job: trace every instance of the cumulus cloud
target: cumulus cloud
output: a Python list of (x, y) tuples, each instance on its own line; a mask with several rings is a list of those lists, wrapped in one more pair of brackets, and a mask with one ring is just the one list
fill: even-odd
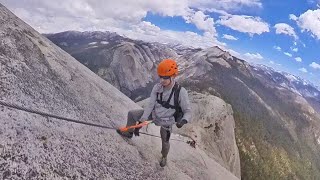
[(118, 29), (118, 33), (126, 36), (133, 39), (140, 39), (146, 41), (165, 43), (181, 44), (187, 46), (196, 47), (200, 47), (205, 48), (210, 47), (214, 45), (217, 45), (223, 48), (223, 47), (227, 45), (218, 41), (209, 34), (200, 35), (196, 33), (188, 31), (186, 32), (180, 32), (169, 30), (162, 30), (158, 27), (153, 24), (152, 23), (143, 21), (139, 24), (131, 28), (134, 30), (130, 30)]
[[(70, 30), (87, 31), (113, 31), (125, 36), (148, 39), (150, 35), (150, 40), (161, 41), (165, 39), (171, 42), (176, 41), (181, 41), (181, 35), (192, 38), (184, 41), (191, 42), (195, 40), (197, 41), (191, 44), (204, 46), (221, 45), (226, 45), (217, 40), (217, 34), (214, 19), (204, 13), (210, 10), (222, 11), (226, 15), (230, 15), (226, 12), (241, 10), (244, 8), (262, 8), (261, 0), (217, 0), (213, 1), (203, 0), (181, 0), (177, 1), (167, 0), (140, 0), (136, 1), (128, 0), (120, 0), (116, 1), (108, 0), (62, 0), (50, 1), (34, 0), (30, 1), (8, 0), (3, 0), (2, 3), (15, 13), (19, 17), (41, 33), (53, 33)], [(177, 16), (181, 17), (188, 23), (192, 23), (200, 30), (204, 31), (202, 36), (191, 32), (183, 32), (164, 30), (144, 20), (148, 13), (157, 14), (161, 16), (167, 16), (172, 17)], [(259, 34), (270, 31), (259, 18), (249, 17), (243, 17), (248, 25), (242, 28), (237, 28), (243, 31), (250, 26), (248, 33), (253, 34)], [(154, 36), (158, 33), (158, 39)]]
[(295, 48), (291, 47), (291, 50), (294, 52), (298, 52), (298, 48)]
[[(148, 12), (155, 13), (165, 16), (180, 16), (190, 22), (195, 24), (199, 29), (213, 34), (215, 32), (213, 19), (204, 14), (205, 11), (194, 11), (194, 9), (215, 9), (232, 10), (244, 7), (256, 8), (257, 7), (262, 7), (261, 0), (218, 0), (214, 1), (202, 0), (181, 0), (177, 1), (167, 0), (151, 0), (153, 1), (143, 0), (136, 1), (128, 0), (120, 0), (116, 1), (106, 0), (80, 0), (76, 1), (70, 0), (45, 1), (39, 0), (27, 1), (9, 0), (4, 0), (3, 3), (29, 23), (34, 27), (44, 33), (51, 31), (52, 32), (58, 32), (55, 30), (70, 30), (71, 26), (75, 30), (88, 30), (97, 29), (108, 26), (119, 28), (127, 28), (134, 24), (139, 24)], [(55, 25), (59, 26), (55, 29)], [(79, 25), (80, 23), (84, 26)], [(38, 19), (38, 21), (33, 20)], [(56, 20), (61, 20), (60, 22)]]
[(240, 15), (230, 15), (226, 16), (222, 16), (220, 20), (217, 23), (228, 27), (232, 29), (240, 32), (247, 33), (251, 35), (257, 34), (259, 35), (266, 32), (269, 32), (269, 24), (263, 21), (260, 17), (256, 17)]
[(289, 25), (285, 23), (279, 23), (274, 26), (274, 27), (276, 30), (276, 34), (283, 34), (291, 36), (295, 38), (296, 39), (298, 39), (298, 37), (295, 32), (293, 27), (292, 27)]
[(274, 46), (273, 48), (279, 51), (281, 51), (281, 47), (277, 46)]
[(301, 68), (298, 70), (304, 73), (307, 73), (308, 71), (304, 68)]
[(230, 11), (234, 11), (239, 10), (245, 7), (254, 8), (262, 8), (262, 5), (261, 0), (216, 0), (212, 1), (208, 0), (189, 0), (191, 8), (192, 7), (196, 7), (197, 9), (201, 9), (205, 11), (220, 10)]
[[(173, 1), (169, 0), (151, 0), (153, 1), (143, 0), (136, 1), (128, 0), (120, 0), (116, 1), (106, 0), (77, 0), (79, 1), (67, 0), (46, 1), (38, 0), (27, 1), (9, 0), (4, 0), (3, 4), (38, 31), (42, 33), (53, 33), (70, 30), (87, 31), (112, 31), (132, 38), (142, 38), (148, 41), (157, 41), (164, 42), (165, 39), (168, 42), (189, 42), (189, 45), (201, 47), (207, 47), (215, 45), (225, 45), (216, 39), (217, 35), (214, 19), (205, 14), (201, 11), (194, 11), (199, 7), (207, 2), (206, 0), (199, 1), (197, 3), (186, 0)], [(157, 14), (161, 16), (167, 16), (172, 17), (177, 16), (181, 17), (188, 23), (194, 24), (198, 29), (203, 31), (203, 35), (198, 34), (186, 31), (186, 32), (163, 30), (150, 22), (142, 20), (147, 16), (147, 13)], [(241, 0), (230, 0), (233, 2), (221, 1), (217, 3), (223, 5), (238, 3), (251, 7), (252, 3)], [(212, 2), (208, 8), (216, 7)]]
[(302, 58), (301, 57), (297, 57), (294, 59), (298, 62), (302, 62)]
[(315, 69), (320, 69), (320, 64), (316, 63), (317, 62), (312, 62), (309, 66)]
[(227, 49), (224, 49), (229, 52), (230, 53), (232, 54), (230, 55), (236, 56), (234, 57), (242, 58), (242, 57), (241, 53), (238, 52), (232, 49), (225, 48)]
[(269, 62), (270, 66), (274, 67), (277, 66), (282, 66), (282, 65), (271, 60)]
[(284, 52), (284, 54), (290, 57), (292, 57), (292, 54), (288, 53), (289, 52)]
[(223, 37), (222, 38), (230, 40), (237, 40), (239, 39), (231, 35), (223, 34)]
[(253, 54), (255, 53), (245, 53), (244, 56), (245, 57), (249, 60), (254, 60), (252, 61), (257, 60), (262, 60), (263, 59), (263, 55), (262, 57), (259, 53)]
[(306, 31), (311, 33), (314, 38), (320, 39), (320, 9), (316, 9), (318, 10), (309, 10), (302, 14), (298, 17), (297, 22), (298, 26), (303, 30), (301, 31)]
[(293, 14), (290, 14), (289, 17), (290, 20), (293, 20), (295, 21), (299, 18)]
[[(93, 29), (93, 25), (97, 28), (105, 27), (105, 25), (120, 28), (127, 28), (134, 24), (138, 24), (147, 14), (147, 12), (157, 13), (163, 16), (179, 16), (186, 17), (193, 14), (193, 10), (189, 8), (187, 0), (175, 1), (164, 0), (142, 1), (120, 0), (116, 1), (106, 0), (80, 0), (76, 1), (70, 0), (43, 1), (39, 0), (27, 1), (10, 0), (5, 0), (4, 4), (6, 4), (20, 17), (28, 22), (35, 24), (35, 27), (41, 26), (44, 30), (55, 30), (65, 26), (69, 27), (73, 25), (77, 29), (79, 24), (89, 29)], [(26, 11), (30, 14), (28, 15), (21, 13), (21, 9)], [(48, 25), (50, 25), (48, 29), (44, 28)], [(69, 25), (72, 20), (75, 21)], [(43, 27), (41, 23), (45, 23)], [(55, 26), (59, 26), (56, 29)]]
[[(142, 22), (136, 25), (133, 25), (132, 28), (133, 32), (141, 33), (147, 35), (158, 35), (156, 34), (160, 33), (161, 29), (155, 25), (151, 23), (146, 21), (142, 21)], [(124, 32), (123, 32), (123, 34), (129, 34)]]
[(195, 26), (199, 29), (209, 33), (213, 36), (216, 36), (216, 30), (214, 26), (214, 19), (205, 14), (201, 11), (198, 11), (193, 14), (186, 17), (184, 18), (188, 20), (186, 21), (195, 24)]

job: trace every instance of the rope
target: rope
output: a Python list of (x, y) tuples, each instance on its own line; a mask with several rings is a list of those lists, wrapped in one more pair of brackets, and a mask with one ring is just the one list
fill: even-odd
[(117, 128), (110, 127), (103, 125), (96, 124), (92, 123), (86, 122), (81, 121), (69, 118), (62, 117), (55, 115), (50, 114), (43, 112), (29, 109), (19, 106), (15, 105), (0, 101), (0, 104), (4, 106), (10, 107), (16, 109), (31, 113), (37, 114), (43, 116), (50, 117), (66, 121), (71, 122), (77, 123), (79, 124), (83, 124), (87, 125), (92, 126), (103, 128), (110, 129), (115, 129)]
[[(7, 106), (5, 107), (10, 107), (16, 109), (31, 113), (37, 114), (42, 116), (49, 117), (75, 123), (87, 125), (97, 127), (108, 129), (117, 130), (117, 128), (111, 127), (108, 126), (91, 123), (77, 120), (69, 118), (67, 118), (51, 114), (35, 110), (28, 109), (21, 106), (11, 104), (6, 102), (0, 101), (0, 105)], [(143, 134), (149, 136), (161, 138), (162, 137), (146, 133), (140, 132), (138, 133)], [(187, 143), (186, 142), (178, 139), (171, 139), (170, 140), (183, 142)]]
[[(139, 132), (139, 134), (142, 134), (154, 137), (160, 138), (162, 137), (158, 136), (146, 133), (142, 132)], [(177, 139), (169, 139), (171, 140), (183, 142), (187, 143), (185, 141)]]

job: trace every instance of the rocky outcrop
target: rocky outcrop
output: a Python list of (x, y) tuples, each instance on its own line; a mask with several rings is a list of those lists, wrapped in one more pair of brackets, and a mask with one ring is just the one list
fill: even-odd
[(155, 72), (156, 66), (162, 59), (172, 57), (176, 57), (177, 55), (175, 52), (167, 48), (162, 49), (154, 47), (147, 43), (143, 44), (124, 42), (113, 50), (113, 59), (108, 69), (111, 69), (115, 77), (117, 77), (117, 81), (114, 81), (113, 84), (119, 84), (119, 88), (123, 92), (130, 97), (132, 92), (140, 88), (146, 87), (148, 83), (153, 83), (156, 78), (157, 80), (157, 75)]
[[(235, 124), (233, 116), (233, 111), (231, 106), (218, 97), (207, 94), (200, 94), (195, 92), (190, 95), (194, 114), (192, 126), (188, 126), (186, 132), (198, 142), (198, 144), (209, 156), (214, 158), (220, 164), (229, 170), (238, 177), (240, 178), (241, 175), (240, 170), (240, 159), (237, 145), (235, 139)], [(186, 131), (178, 129), (180, 133), (184, 133)]]
[(233, 58), (228, 52), (224, 51), (217, 47), (213, 47), (203, 50), (202, 50), (191, 55), (186, 55), (182, 56), (177, 59), (179, 63), (180, 71), (183, 72), (183, 78), (186, 79), (192, 77), (198, 77), (202, 76), (212, 69), (212, 67), (216, 64), (218, 64), (226, 68), (231, 68), (230, 64), (225, 60), (232, 60)]
[[(235, 137), (235, 123), (233, 117), (233, 111), (230, 105), (226, 103), (221, 99), (215, 96), (208, 94), (204, 94), (193, 92), (189, 92), (189, 96), (192, 108), (193, 114), (193, 120), (183, 128), (179, 129), (174, 126), (173, 131), (174, 132), (183, 136), (187, 137), (187, 140), (194, 140), (196, 143), (196, 147), (203, 151), (210, 157), (234, 174), (236, 176), (240, 178), (241, 177), (240, 166), (240, 161), (239, 152), (236, 144)], [(145, 100), (138, 103), (143, 107), (145, 106), (149, 99)]]
[[(158, 78), (155, 72), (156, 65), (163, 59), (168, 58), (174, 58), (178, 57), (177, 53), (172, 49), (164, 45), (157, 43), (149, 43), (127, 39), (114, 33), (106, 32), (79, 32), (70, 31), (56, 34), (48, 34), (45, 36), (66, 51), (101, 77), (113, 85), (126, 95), (133, 99), (137, 98), (139, 96), (143, 95), (143, 93), (137, 95), (136, 91), (141, 91), (141, 87), (143, 92), (148, 89), (146, 94), (149, 94), (154, 81)], [(60, 43), (67, 43), (68, 46), (63, 45)], [(103, 42), (109, 42), (107, 43), (101, 43)]]

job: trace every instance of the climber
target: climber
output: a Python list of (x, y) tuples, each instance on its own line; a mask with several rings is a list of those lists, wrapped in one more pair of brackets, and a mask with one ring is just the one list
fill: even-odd
[[(160, 126), (160, 132), (162, 143), (162, 157), (160, 161), (160, 166), (163, 167), (165, 166), (167, 161), (167, 157), (170, 147), (169, 141), (172, 130), (172, 127), (175, 122), (177, 127), (180, 128), (186, 123), (190, 122), (192, 116), (190, 103), (186, 89), (182, 87), (174, 81), (178, 73), (178, 68), (177, 64), (174, 60), (170, 59), (165, 59), (160, 62), (157, 68), (157, 72), (160, 79), (160, 83), (155, 84), (150, 95), (149, 103), (144, 109), (132, 110), (128, 112), (127, 123), (127, 127), (150, 120), (156, 125)], [(121, 135), (128, 138), (132, 138), (134, 134), (138, 136), (140, 127), (135, 129), (130, 129), (127, 131), (122, 131), (119, 129), (116, 131)]]

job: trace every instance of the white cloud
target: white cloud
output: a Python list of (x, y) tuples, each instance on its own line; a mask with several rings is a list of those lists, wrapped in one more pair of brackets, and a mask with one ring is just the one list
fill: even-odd
[(307, 73), (308, 71), (304, 68), (301, 68), (298, 70), (304, 73)]
[[(142, 38), (147, 41), (172, 42), (187, 44), (199, 47), (207, 47), (215, 45), (225, 46), (225, 44), (220, 42), (216, 39), (217, 33), (215, 27), (214, 19), (200, 11), (195, 11), (194, 8), (201, 7), (201, 4), (206, 4), (206, 0), (200, 0), (195, 3), (188, 0), (181, 0), (177, 1), (167, 0), (151, 0), (153, 1), (143, 0), (136, 1), (128, 0), (120, 0), (116, 1), (108, 0), (77, 0), (79, 1), (67, 0), (46, 1), (38, 0), (27, 1), (9, 0), (4, 0), (4, 4), (17, 15), (41, 33), (53, 33), (70, 30), (87, 31), (111, 31), (136, 39)], [(186, 31), (186, 32), (163, 30), (149, 22), (143, 21), (143, 19), (148, 13), (152, 13), (168, 17), (178, 16), (182, 17), (187, 23), (192, 23), (200, 30), (204, 31), (203, 35), (198, 34)], [(229, 1), (220, 1), (216, 4), (223, 4), (231, 8), (232, 3), (239, 3), (245, 6), (252, 7), (261, 0), (254, 0), (255, 4), (246, 0), (231, 0)], [(208, 8), (216, 7), (215, 3), (207, 2), (212, 6), (208, 6)]]
[[(133, 25), (132, 28), (133, 32), (131, 33), (135, 32), (147, 35), (158, 35), (156, 34), (160, 33), (161, 29), (153, 24), (149, 22), (145, 21), (142, 21), (142, 22), (136, 25)], [(124, 32), (123, 34), (129, 34)]]
[(250, 53), (246, 53), (243, 55), (247, 58), (249, 59), (247, 60), (261, 60), (264, 58), (258, 53), (254, 54)]
[(190, 6), (195, 8), (204, 10), (208, 11), (217, 10), (223, 10), (230, 11), (240, 10), (244, 7), (255, 8), (262, 8), (262, 5), (261, 0), (213, 0), (215, 1), (209, 0), (190, 0)]
[(239, 39), (231, 35), (223, 34), (223, 37), (222, 38), (230, 40), (237, 40)]
[(312, 62), (309, 66), (315, 69), (320, 69), (320, 64), (315, 63), (317, 62)]
[(79, 1), (67, 0), (46, 1), (38, 0), (27, 1), (11, 0), (4, 0), (3, 3), (16, 13), (20, 17), (36, 29), (42, 33), (59, 32), (67, 30), (78, 30), (82, 31), (87, 30), (107, 30), (120, 28), (129, 30), (131, 26), (139, 24), (149, 11), (151, 13), (156, 13), (162, 16), (181, 16), (187, 21), (195, 24), (197, 28), (216, 37), (216, 31), (214, 27), (214, 20), (203, 13), (206, 11), (196, 11), (193, 9), (210, 9), (233, 10), (240, 9), (244, 7), (255, 8), (261, 8), (262, 6), (261, 0), (218, 0), (214, 1), (202, 0), (181, 0), (177, 1), (167, 0), (141, 0), (137, 1), (127, 0), (120, 0), (116, 1), (108, 0), (77, 0)]
[(88, 45), (94, 45), (98, 43), (96, 42), (90, 42), (92, 43), (88, 43)]
[(197, 11), (192, 15), (188, 17), (186, 17), (187, 21), (192, 23), (196, 25), (195, 26), (199, 29), (209, 33), (213, 36), (216, 36), (216, 30), (214, 26), (214, 19), (206, 15), (202, 12), (201, 11)]
[(294, 52), (298, 52), (298, 48), (295, 48), (291, 47), (291, 50)]
[(234, 50), (230, 49), (224, 49), (227, 51), (231, 53), (231, 55), (232, 55), (236, 57), (241, 58), (242, 57), (241, 53), (238, 52)]
[(320, 9), (316, 9), (318, 10), (309, 10), (304, 13), (298, 17), (297, 23), (302, 30), (303, 31), (311, 32), (312, 36), (318, 39), (320, 39)]
[(311, 5), (316, 5), (318, 8), (319, 4), (317, 3), (320, 3), (320, 0), (307, 0), (307, 2)]
[(298, 62), (302, 62), (302, 58), (301, 57), (297, 57), (294, 59)]
[(284, 52), (284, 54), (290, 57), (292, 57), (292, 54), (288, 53), (289, 52)]
[[(20, 17), (28, 22), (34, 27), (42, 27), (43, 32), (44, 30), (54, 32), (65, 30), (69, 30), (72, 26), (74, 30), (79, 30), (79, 26), (87, 30), (96, 28), (98, 29), (107, 26), (111, 26), (119, 28), (127, 28), (134, 24), (140, 23), (147, 14), (147, 12), (157, 13), (163, 16), (179, 16), (186, 17), (194, 14), (193, 10), (189, 8), (187, 0), (175, 1), (164, 0), (142, 1), (120, 0), (116, 1), (106, 0), (80, 0), (76, 1), (70, 0), (45, 1), (37, 0), (29, 1), (7, 0), (5, 2), (9, 8), (12, 7), (13, 11)], [(23, 9), (29, 13), (29, 16), (25, 16), (20, 13), (20, 9)], [(46, 25), (42, 25), (43, 22)]]
[(269, 61), (270, 64), (275, 64), (274, 61)]
[(289, 17), (290, 20), (293, 20), (295, 21), (299, 18), (293, 14), (290, 14)]
[(118, 33), (121, 34), (125, 35), (130, 38), (135, 39), (140, 39), (146, 41), (165, 43), (182, 44), (188, 46), (196, 47), (200, 47), (204, 48), (213, 46), (214, 45), (218, 45), (223, 48), (226, 44), (220, 42), (213, 38), (212, 38), (211, 34), (208, 34), (200, 35), (196, 33), (188, 31), (186, 32), (180, 32), (168, 30), (162, 30), (158, 27), (148, 22), (143, 21), (140, 24), (133, 27), (132, 30), (128, 30), (118, 29)]
[(274, 46), (273, 48), (279, 51), (281, 51), (281, 47), (277, 46)]
[(237, 31), (250, 34), (251, 36), (255, 34), (257, 34), (259, 35), (265, 32), (269, 32), (269, 27), (268, 23), (264, 22), (261, 18), (257, 17), (248, 16), (240, 15), (230, 15), (228, 16), (221, 16), (221, 18), (217, 23), (221, 24), (230, 28)]
[(276, 30), (276, 34), (283, 34), (291, 36), (295, 38), (296, 39), (298, 39), (298, 37), (295, 32), (293, 27), (292, 27), (289, 25), (285, 23), (279, 23), (274, 26), (274, 27)]
[[(135, 39), (142, 38), (148, 41), (157, 41), (178, 42), (182, 41), (195, 46), (206, 47), (214, 45), (220, 45), (225, 46), (225, 44), (218, 41), (216, 32), (214, 19), (205, 14), (209, 9), (218, 11), (226, 15), (230, 15), (225, 11), (236, 11), (245, 8), (262, 8), (261, 0), (217, 0), (213, 1), (205, 0), (181, 0), (177, 1), (167, 0), (140, 0), (136, 1), (128, 0), (119, 0), (115, 1), (109, 0), (62, 0), (50, 1), (34, 0), (30, 1), (10, 0), (3, 0), (2, 3), (15, 13), (19, 17), (29, 24), (38, 31), (42, 33), (55, 33), (69, 30), (88, 31), (112, 31)], [(183, 32), (164, 30), (148, 22), (142, 21), (148, 13), (157, 14), (161, 16), (167, 16), (171, 17), (176, 16), (182, 17), (188, 23), (192, 23), (200, 30), (204, 31), (202, 36), (191, 32)], [(268, 25), (262, 23), (259, 18), (248, 17), (244, 18), (252, 26), (247, 32), (251, 34), (259, 34), (269, 31)], [(246, 29), (249, 25), (244, 27)]]

